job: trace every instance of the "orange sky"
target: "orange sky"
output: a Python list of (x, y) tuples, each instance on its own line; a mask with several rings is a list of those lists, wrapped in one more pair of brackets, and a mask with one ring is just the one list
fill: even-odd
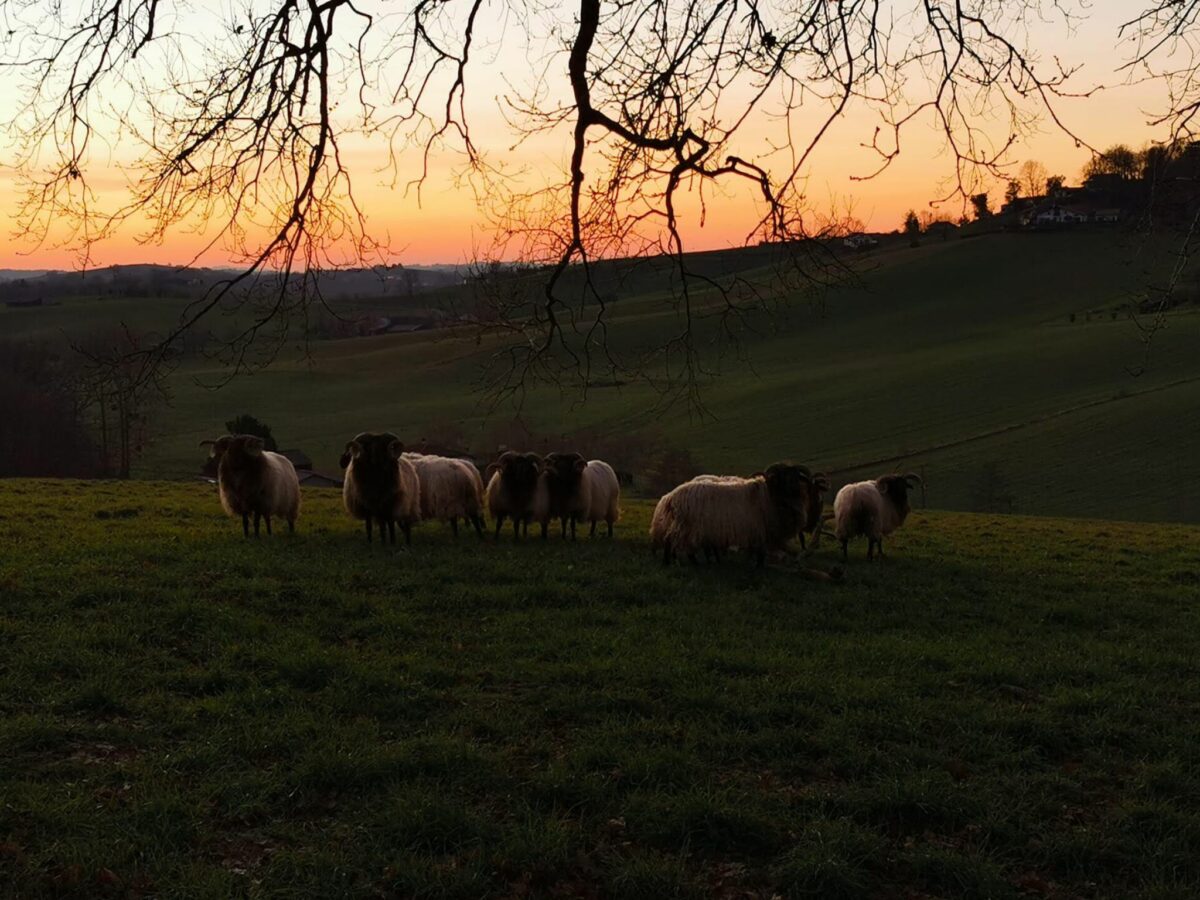
[[(851, 180), (874, 169), (876, 157), (860, 145), (871, 138), (877, 118), (860, 110), (847, 115), (827, 136), (807, 172), (807, 198), (816, 209), (848, 209), (874, 231), (897, 228), (907, 208), (923, 209), (942, 192), (952, 170), (929, 121), (916, 124), (906, 134), (901, 154), (888, 171), (871, 181)], [(354, 145), (348, 148), (357, 190), (374, 236), (393, 249), (393, 260), (411, 264), (465, 261), (475, 247), (488, 244), (486, 225), (470, 192), (456, 189), (451, 179), (452, 153), (437, 159), (420, 207), (415, 198), (389, 186), (389, 175), (378, 171), (384, 159), (378, 146)], [(1150, 112), (1162, 104), (1161, 85), (1109, 89), (1086, 100), (1065, 101), (1060, 108), (1067, 121), (1086, 141), (1100, 148), (1119, 141), (1139, 145), (1153, 136), (1145, 124)], [(1114, 47), (1118, 12), (1094, 10), (1073, 37), (1039, 50), (1085, 65), (1072, 84), (1079, 90), (1114, 80), (1113, 69), (1122, 56)], [(706, 227), (699, 228), (692, 203), (684, 232), (694, 250), (741, 244), (754, 213), (750, 193), (743, 189), (710, 194)], [(205, 236), (179, 231), (161, 245), (139, 243), (137, 227), (128, 227), (93, 250), (91, 265), (138, 262), (187, 263), (206, 243)], [(1074, 184), (1089, 154), (1047, 123), (1012, 154), (1013, 163), (1035, 158)], [(13, 240), (0, 247), (0, 268), (73, 268), (79, 258), (69, 250)], [(560, 167), (568, 149), (563, 141), (541, 142), (510, 154), (503, 139), (484, 148), (496, 159), (542, 172)], [(87, 175), (102, 188), (101, 199), (112, 202), (121, 196), (122, 173), (97, 159)], [(0, 209), (11, 229), (18, 200), (12, 170), (0, 167)], [(476, 86), (473, 96), (485, 130), (500, 127), (487, 88)], [(747, 139), (737, 146), (738, 154), (757, 160), (763, 145)], [(229, 263), (229, 253), (219, 248), (203, 256), (201, 262), (215, 266)], [(990, 189), (996, 206), (1004, 188), (998, 182)], [(957, 218), (958, 205), (945, 209)]]

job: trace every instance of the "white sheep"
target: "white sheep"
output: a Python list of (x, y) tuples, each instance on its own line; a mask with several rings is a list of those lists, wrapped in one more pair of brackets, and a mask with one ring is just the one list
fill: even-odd
[(474, 526), (479, 537), (483, 534), (482, 508), (483, 504), (483, 487), (482, 480), (474, 464), (467, 460), (415, 453), (404, 453), (403, 458), (411, 462), (415, 469), (420, 483), (420, 507), (422, 519), (448, 520), (456, 537), (458, 533), (458, 519), (462, 518)]
[(260, 534), (260, 520), (265, 519), (268, 536), (272, 533), (271, 518), (277, 516), (286, 518), (290, 532), (294, 532), (301, 502), (299, 480), (292, 462), (280, 454), (266, 450), (263, 438), (253, 435), (225, 435), (214, 441), (202, 441), (201, 446), (210, 446), (210, 455), (218, 460), (218, 481), (220, 502), (227, 514), (234, 517), (241, 516), (245, 536), (249, 537), (249, 519), (253, 515), (255, 537)]
[(588, 461), (581, 477), (579, 501), (574, 512), (579, 518), (590, 522), (590, 536), (595, 536), (597, 521), (606, 521), (608, 537), (613, 537), (613, 527), (620, 517), (620, 490), (619, 481), (615, 472), (609, 464), (598, 459)]
[(372, 522), (378, 523), (381, 542), (386, 540), (395, 545), (395, 528), (398, 523), (405, 535), (406, 544), (411, 544), (411, 526), (420, 520), (420, 483), (414, 464), (403, 457), (403, 443), (390, 431), (378, 434), (363, 432), (348, 442), (339, 462), (346, 471), (343, 486), (343, 504), (350, 516), (364, 520), (368, 542), (372, 541)]
[(662, 497), (655, 509), (650, 529), (651, 542), (656, 550), (662, 549), (664, 565), (681, 551), (695, 563), (697, 550), (717, 555), (732, 547), (739, 547), (755, 555), (759, 566), (764, 565), (767, 551), (782, 550), (804, 525), (811, 479), (806, 467), (776, 463), (764, 472), (744, 479), (733, 476), (707, 476), (684, 483)]
[(848, 543), (851, 538), (862, 535), (868, 537), (868, 559), (873, 558), (876, 547), (882, 557), (882, 537), (890, 534), (903, 524), (910, 510), (908, 492), (912, 487), (911, 481), (921, 482), (920, 476), (910, 473), (905, 475), (885, 475), (875, 480), (852, 483), (841, 488), (834, 499), (835, 535), (841, 544), (844, 558), (848, 558)]

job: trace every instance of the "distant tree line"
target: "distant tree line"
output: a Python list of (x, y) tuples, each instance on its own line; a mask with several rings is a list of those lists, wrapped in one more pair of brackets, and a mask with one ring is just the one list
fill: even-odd
[(96, 335), (76, 345), (25, 340), (0, 341), (0, 405), (4, 418), (4, 428), (0, 430), (0, 477), (130, 477), (133, 463), (149, 444), (151, 421), (164, 392), (160, 377), (142, 378), (136, 366), (137, 337), (121, 330)]

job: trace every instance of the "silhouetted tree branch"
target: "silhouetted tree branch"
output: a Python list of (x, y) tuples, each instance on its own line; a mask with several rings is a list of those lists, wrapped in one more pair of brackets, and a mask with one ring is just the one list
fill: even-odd
[[(180, 0), (85, 0), (69, 10), (53, 0), (0, 0), (8, 31), (3, 62), (23, 89), (17, 124), (27, 193), (20, 217), (29, 236), (46, 239), (65, 224), (82, 254), (123, 225), (139, 225), (153, 242), (193, 226), (242, 263), (239, 272), (218, 284), (145, 354), (160, 365), (183, 333), (219, 309), (251, 310), (245, 325), (228, 346), (231, 372), (250, 364), (251, 346), (280, 347), (290, 325), (321, 302), (318, 274), (324, 268), (367, 261), (387, 250), (373, 241), (356, 196), (344, 145), (351, 139), (386, 141), (396, 184), (421, 192), (436, 154), (451, 150), (495, 229), (489, 256), (525, 262), (538, 279), (538, 291), (497, 306), (482, 326), (499, 346), (485, 380), (490, 397), (519, 399), (530, 384), (552, 381), (584, 395), (596, 377), (645, 378), (660, 387), (665, 401), (698, 403), (711, 349), (733, 347), (758, 314), (845, 276), (805, 195), (805, 179), (832, 126), (852, 107), (873, 111), (879, 122), (866, 144), (879, 158), (868, 179), (892, 165), (912, 124), (934, 122), (949, 152), (952, 197), (965, 205), (985, 176), (1000, 174), (1011, 146), (1042, 116), (1071, 134), (1057, 109), (1073, 70), (1029, 52), (1030, 33), (1056, 23), (1067, 29), (1090, 7), (1076, 0), (691, 0), (582, 0), (567, 8), (524, 0), (420, 0), (396, 7), (376, 0), (251, 0), (226, 15)], [(598, 289), (593, 271), (598, 260), (659, 254), (673, 261), (667, 298), (678, 327), (665, 338), (620, 354), (610, 340), (612, 296)], [(704, 222), (714, 192), (739, 185), (758, 207), (745, 241), (778, 245), (783, 281), (732, 279), (699, 269), (687, 251), (687, 229)], [(1140, 42), (1131, 67), (1170, 81), (1174, 108), (1161, 119), (1177, 133), (1188, 130), (1196, 108), (1195, 69), (1170, 68), (1171, 51), (1194, 37), (1196, 3), (1155, 0), (1121, 28)], [(479, 135), (471, 100), (504, 80), (503, 111), (517, 140), (544, 140), (565, 151), (562, 172), (515, 173), (505, 159), (511, 136)], [(91, 179), (109, 145), (138, 146), (125, 203), (101, 210)], [(510, 60), (499, 47), (516, 36), (525, 50)]]

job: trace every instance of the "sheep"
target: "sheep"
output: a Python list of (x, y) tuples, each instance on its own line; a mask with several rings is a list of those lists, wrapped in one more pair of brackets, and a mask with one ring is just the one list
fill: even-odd
[(420, 520), (421, 498), (420, 483), (414, 463), (403, 457), (403, 443), (391, 432), (378, 433), (363, 432), (348, 442), (339, 462), (346, 471), (343, 486), (344, 507), (351, 516), (364, 521), (368, 543), (372, 542), (372, 522), (378, 522), (380, 541), (396, 542), (396, 525), (400, 524), (407, 544), (411, 544), (411, 526)]
[(487, 468), (488, 479), (485, 495), (488, 512), (496, 522), (494, 537), (498, 540), (504, 517), (512, 518), (515, 540), (521, 536), (522, 525), (527, 536), (529, 521), (533, 518), (539, 494), (543, 487), (540, 477), (542, 459), (535, 453), (517, 453), (513, 451), (505, 451)]
[(910, 473), (885, 475), (875, 480), (852, 483), (841, 488), (835, 497), (834, 506), (835, 535), (841, 544), (844, 559), (848, 559), (848, 543), (851, 538), (861, 535), (868, 536), (868, 559), (872, 559), (876, 548), (883, 557), (882, 537), (891, 533), (903, 524), (910, 510), (908, 495), (914, 481), (924, 483), (918, 474)]
[(582, 474), (581, 485), (581, 498), (586, 498), (587, 504), (581, 508), (580, 518), (590, 521), (590, 529), (589, 536), (595, 537), (597, 521), (604, 521), (607, 525), (607, 536), (612, 539), (614, 523), (620, 519), (620, 489), (618, 477), (612, 467), (606, 462), (597, 459), (588, 461)]
[(587, 467), (587, 462), (580, 453), (550, 452), (543, 458), (533, 519), (540, 522), (542, 539), (546, 539), (549, 519), (559, 519), (561, 528), (561, 536), (565, 539), (569, 521), (572, 540), (575, 540), (575, 527), (577, 519), (587, 512), (590, 505), (590, 495), (584, 496), (583, 474)]
[(441, 519), (450, 521), (454, 536), (458, 536), (458, 521), (460, 517), (474, 525), (478, 536), (483, 536), (482, 506), (483, 502), (483, 483), (474, 463), (461, 459), (407, 452), (402, 457), (414, 465), (420, 484), (420, 513), (422, 519)]
[(265, 519), (268, 536), (272, 533), (271, 517), (280, 515), (287, 520), (289, 532), (294, 533), (301, 502), (299, 479), (292, 462), (280, 454), (265, 450), (264, 439), (254, 435), (237, 434), (201, 442), (201, 446), (209, 446), (211, 456), (218, 460), (218, 484), (221, 505), (228, 515), (242, 518), (244, 536), (249, 537), (249, 518), (253, 515), (255, 537), (260, 535), (260, 520)]
[(694, 562), (697, 549), (717, 554), (732, 547), (741, 547), (754, 555), (760, 568), (764, 565), (767, 551), (783, 550), (788, 540), (805, 526), (811, 475), (805, 467), (776, 462), (765, 471), (745, 479), (729, 476), (710, 476), (684, 483), (662, 497), (656, 507), (650, 528), (652, 546), (663, 551), (663, 563), (668, 564), (681, 550)]

